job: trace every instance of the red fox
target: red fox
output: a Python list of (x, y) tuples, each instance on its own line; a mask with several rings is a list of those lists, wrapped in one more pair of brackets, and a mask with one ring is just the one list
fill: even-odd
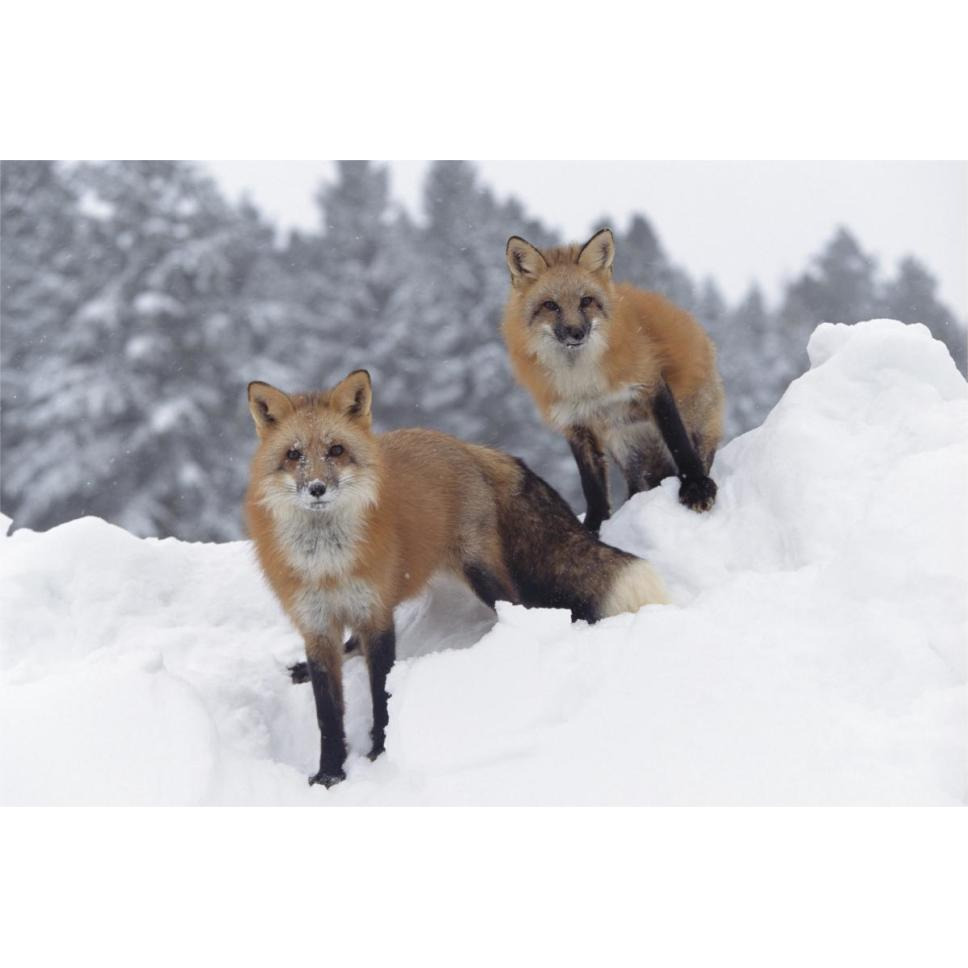
[(345, 744), (341, 674), (344, 631), (348, 627), (367, 661), (373, 709), (371, 760), (383, 752), (388, 721), (386, 679), (395, 659), (394, 606), (422, 591), (433, 573), (444, 569), (457, 575), (492, 609), (497, 600), (570, 609), (573, 618), (590, 621), (667, 600), (661, 579), (646, 561), (602, 543), (580, 524), (562, 498), (519, 460), (495, 450), (465, 443), (437, 431), (410, 428), (377, 435), (371, 431), (371, 382), (367, 371), (354, 371), (332, 390), (291, 396), (260, 381), (248, 385), (249, 406), (260, 440), (252, 462), (245, 507), (247, 522), (264, 575), (306, 643), (306, 677), (311, 681), (321, 738), (320, 768), (309, 780), (329, 786), (344, 778)]
[(502, 326), (515, 377), (532, 394), (544, 419), (567, 437), (576, 461), (587, 506), (585, 524), (595, 532), (609, 515), (606, 450), (623, 470), (630, 496), (676, 474), (680, 478), (679, 502), (701, 512), (712, 507), (718, 489), (708, 474), (723, 431), (724, 394), (711, 340), (692, 316), (660, 295), (611, 281), (615, 246), (611, 231), (604, 228), (583, 245), (570, 245), (541, 251), (517, 236), (510, 237), (505, 251), (512, 284)]

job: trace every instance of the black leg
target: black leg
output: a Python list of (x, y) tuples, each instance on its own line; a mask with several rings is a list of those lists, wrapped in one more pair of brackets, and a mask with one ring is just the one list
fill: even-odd
[(385, 734), (388, 723), (386, 680), (395, 660), (395, 631), (392, 623), (389, 628), (368, 638), (365, 650), (368, 668), (373, 712), (373, 726), (371, 732), (372, 746), (368, 755), (371, 760), (375, 759), (385, 750)]
[(604, 453), (598, 440), (590, 429), (580, 426), (574, 426), (568, 432), (567, 437), (574, 457), (578, 466), (582, 488), (586, 501), (586, 509), (585, 526), (590, 530), (597, 533), (603, 521), (609, 518), (610, 514), (607, 481), (607, 465)]
[(343, 768), (346, 756), (346, 747), (343, 720), (343, 708), (342, 685), (338, 663), (331, 663), (328, 669), (310, 657), (307, 663), (310, 679), (312, 684), (318, 724), (321, 736), (321, 750), (319, 771), (308, 779), (310, 784), (321, 784), (328, 787), (346, 778)]
[(717, 491), (716, 483), (707, 475), (705, 468), (694, 447), (684, 426), (674, 398), (666, 383), (663, 381), (653, 401), (653, 413), (658, 427), (676, 465), (681, 482), (679, 496), (680, 502), (695, 511), (705, 511), (712, 507)]
[(484, 566), (477, 563), (469, 563), (464, 565), (464, 574), (470, 586), (479, 599), (493, 610), (497, 600), (517, 602), (518, 598), (510, 586), (499, 578), (494, 572)]

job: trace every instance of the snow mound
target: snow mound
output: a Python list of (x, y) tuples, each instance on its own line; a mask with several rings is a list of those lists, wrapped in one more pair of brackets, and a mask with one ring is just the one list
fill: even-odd
[(290, 685), (284, 666), (300, 657), (301, 643), (260, 578), (248, 543), (210, 545), (137, 538), (98, 519), (79, 519), (42, 534), (21, 530), (0, 539), (0, 801), (5, 803), (518, 804), (956, 804), (968, 800), (966, 670), (968, 563), (968, 389), (943, 346), (922, 327), (878, 319), (851, 326), (822, 324), (809, 340), (810, 371), (793, 383), (762, 426), (727, 445), (715, 460), (720, 500), (710, 514), (696, 515), (677, 504), (675, 480), (629, 501), (603, 529), (604, 539), (650, 558), (665, 576), (674, 602), (586, 626), (559, 612), (500, 604), (497, 620), (457, 584), (443, 580), (398, 612), (400, 660), (392, 674), (387, 754), (374, 764), (365, 759), (369, 704), (362, 660), (347, 662), (348, 781), (330, 790), (306, 785), (318, 749), (310, 687)]

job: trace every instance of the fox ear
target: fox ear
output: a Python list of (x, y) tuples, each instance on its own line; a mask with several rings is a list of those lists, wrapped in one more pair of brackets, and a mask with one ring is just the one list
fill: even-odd
[(506, 249), (506, 256), (507, 264), (511, 274), (512, 285), (517, 286), (533, 282), (541, 272), (548, 268), (546, 261), (538, 249), (520, 237), (512, 236), (508, 241)]
[(346, 416), (359, 421), (368, 428), (371, 424), (372, 385), (370, 375), (367, 370), (356, 370), (351, 373), (338, 384), (332, 392), (331, 405)]
[(602, 271), (607, 272), (611, 270), (615, 254), (615, 244), (611, 229), (604, 228), (591, 237), (582, 248), (577, 259), (577, 263), (591, 272)]
[(249, 409), (255, 423), (260, 438), (265, 436), (280, 420), (294, 411), (294, 407), (289, 397), (282, 391), (264, 382), (255, 381), (248, 384), (248, 393)]

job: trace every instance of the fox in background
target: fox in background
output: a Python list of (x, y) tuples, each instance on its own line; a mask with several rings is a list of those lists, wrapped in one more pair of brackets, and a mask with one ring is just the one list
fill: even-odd
[(505, 252), (512, 283), (502, 327), (516, 379), (531, 393), (545, 421), (565, 435), (576, 460), (587, 505), (585, 524), (595, 532), (609, 515), (606, 450), (622, 469), (630, 496), (676, 474), (680, 478), (679, 501), (696, 512), (712, 507), (718, 489), (708, 474), (723, 431), (724, 395), (711, 340), (693, 317), (658, 294), (611, 281), (615, 244), (610, 229), (602, 229), (583, 245), (566, 245), (542, 251), (518, 236), (510, 237)]
[[(520, 461), (499, 451), (465, 443), (435, 430), (407, 429), (376, 435), (371, 430), (372, 383), (366, 371), (354, 371), (332, 390), (291, 396), (261, 381), (248, 385), (249, 406), (259, 438), (245, 503), (247, 523), (263, 573), (305, 642), (306, 668), (293, 667), (293, 681), (311, 680), (321, 741), (319, 768), (309, 781), (329, 786), (344, 778), (345, 742), (341, 670), (345, 647), (360, 647), (367, 664), (373, 708), (371, 760), (383, 753), (388, 722), (386, 680), (395, 659), (394, 607), (422, 591), (435, 571), (448, 571), (460, 577), (490, 608), (498, 599), (535, 606), (568, 608), (574, 619), (595, 620), (667, 600), (662, 581), (646, 561), (602, 543), (579, 523), (564, 500)], [(345, 629), (353, 634), (344, 648)]]

